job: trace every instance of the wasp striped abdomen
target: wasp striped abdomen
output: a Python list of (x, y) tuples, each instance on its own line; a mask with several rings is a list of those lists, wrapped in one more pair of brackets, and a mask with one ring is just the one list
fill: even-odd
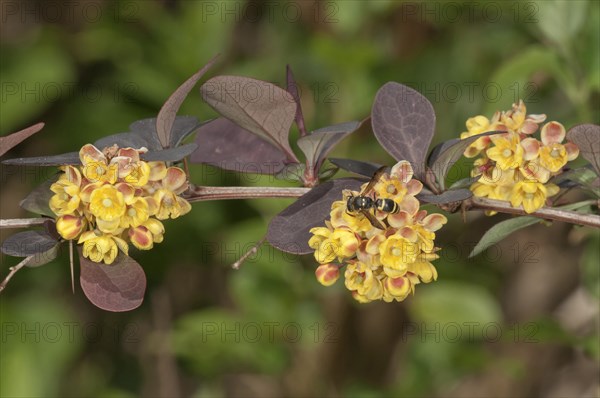
[(396, 213), (400, 210), (398, 205), (394, 200), (390, 199), (377, 199), (375, 202), (375, 206), (377, 210), (388, 213)]

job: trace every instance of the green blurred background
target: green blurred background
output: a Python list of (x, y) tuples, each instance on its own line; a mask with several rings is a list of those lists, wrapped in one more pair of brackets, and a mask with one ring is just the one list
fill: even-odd
[[(466, 226), (456, 214), (438, 234), (438, 245), (443, 247), (437, 283), (418, 286), (416, 295), (401, 303), (355, 304), (341, 282), (327, 289), (314, 280), (314, 258), (285, 255), (265, 245), (236, 272), (229, 266), (263, 236), (269, 219), (292, 202), (288, 200), (261, 200), (196, 203), (191, 214), (166, 224), (165, 241), (150, 252), (132, 253), (148, 274), (148, 288), (143, 306), (130, 313), (106, 313), (89, 303), (77, 285), (72, 295), (66, 250), (48, 266), (19, 271), (1, 297), (0, 396), (175, 397), (332, 396), (365, 397), (599, 396), (598, 300), (600, 285), (598, 230), (562, 225), (539, 225), (522, 230), (473, 260), (466, 257), (485, 229), (507, 216), (486, 217), (472, 213)], [(391, 80), (410, 85), (427, 96), (437, 110), (437, 142), (459, 136), (468, 117), (506, 109), (523, 97), (530, 113), (544, 113), (566, 125), (600, 122), (600, 3), (596, 1), (490, 2), (314, 1), (86, 1), (2, 1), (0, 133), (4, 135), (43, 120), (45, 129), (10, 152), (7, 157), (65, 153), (108, 134), (125, 131), (130, 122), (155, 115), (172, 91), (218, 52), (222, 58), (206, 76), (222, 74), (244, 75), (285, 85), (285, 64), (291, 64), (301, 89), (305, 118), (310, 129), (367, 117), (377, 88)], [(1, 218), (32, 216), (18, 208), (18, 201), (55, 170), (2, 167)], [(392, 160), (379, 146), (367, 128), (344, 140), (333, 155), (390, 164)], [(280, 181), (192, 166), (195, 184), (280, 185)], [(216, 116), (194, 90), (179, 112), (205, 120)], [(2, 276), (17, 259), (2, 257)], [(466, 174), (468, 167), (457, 167), (452, 179)], [(15, 232), (2, 230), (2, 239)]]

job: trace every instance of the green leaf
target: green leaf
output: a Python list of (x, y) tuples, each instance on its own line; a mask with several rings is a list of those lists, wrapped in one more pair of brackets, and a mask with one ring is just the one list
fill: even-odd
[(573, 1), (555, 0), (545, 0), (536, 2), (538, 8), (537, 25), (546, 38), (563, 47), (571, 44), (586, 18), (588, 3), (584, 0)]
[[(495, 225), (486, 232), (469, 255), (470, 258), (482, 252), (489, 247), (495, 244), (508, 236), (512, 233), (518, 230), (543, 221), (540, 218), (527, 216), (523, 216), (503, 221)], [(588, 200), (559, 207), (558, 209), (567, 210), (574, 210), (588, 206), (590, 203)]]
[(524, 216), (503, 221), (495, 225), (486, 232), (469, 255), (469, 257), (472, 257), (481, 253), (481, 252), (505, 238), (515, 231), (537, 223), (542, 221), (541, 219), (534, 217)]
[(574, 79), (566, 73), (559, 61), (559, 59), (555, 52), (545, 47), (534, 45), (521, 50), (516, 56), (501, 65), (491, 77), (490, 81), (495, 83), (505, 94), (505, 98), (498, 98), (498, 101), (488, 101), (483, 113), (491, 115), (498, 110), (498, 104), (500, 100), (513, 101), (518, 98), (524, 99), (525, 103), (536, 100), (537, 90), (539, 89), (535, 84), (530, 82), (530, 78), (534, 73), (542, 71), (547, 73), (555, 78), (560, 86), (565, 90), (569, 87), (573, 87), (574, 83)]

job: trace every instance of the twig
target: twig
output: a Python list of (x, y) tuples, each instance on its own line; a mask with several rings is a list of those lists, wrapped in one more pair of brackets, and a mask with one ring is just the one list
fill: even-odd
[[(533, 213), (527, 214), (521, 207), (517, 208), (513, 208), (509, 202), (502, 201), (472, 196), (469, 200), (470, 210), (475, 209), (491, 210), (504, 213), (531, 216), (550, 220), (561, 221), (579, 225), (585, 225), (595, 227), (600, 227), (600, 216), (591, 214), (584, 214), (573, 211), (561, 209), (544, 207)], [(590, 201), (591, 205), (596, 201)]]
[(69, 252), (70, 266), (71, 278), (72, 292), (74, 295), (74, 259), (73, 240), (69, 240)]
[(29, 256), (22, 260), (21, 262), (16, 265), (9, 268), (9, 272), (7, 276), (5, 278), (0, 284), (0, 293), (4, 290), (6, 286), (16, 272), (17, 272), (27, 264), (34, 256)]
[[(521, 207), (517, 208), (513, 208), (509, 202), (477, 197), (473, 196), (465, 202), (465, 208), (470, 211), (475, 210), (491, 210), (503, 213), (531, 216), (549, 220), (560, 221), (580, 225), (585, 225), (595, 227), (600, 227), (600, 215), (584, 214), (573, 211), (555, 208), (544, 207), (533, 213), (529, 214), (524, 211)], [(196, 187), (188, 194), (187, 201), (194, 202), (211, 200), (228, 199), (268, 198), (283, 197), (287, 197), (292, 198), (301, 196), (308, 192), (310, 188), (266, 187)], [(590, 200), (590, 204), (596, 203)]]
[(231, 266), (233, 269), (238, 270), (248, 257), (254, 254), (258, 251), (258, 249), (266, 240), (266, 235), (249, 250), (243, 255), (234, 263)]
[(50, 218), (28, 218), (26, 219), (4, 219), (0, 220), (0, 229), (19, 228), (27, 228), (27, 227), (43, 225)]
[(212, 200), (241, 199), (260, 198), (282, 198), (280, 197), (294, 198), (299, 197), (310, 191), (310, 188), (278, 187), (223, 187), (201, 186), (196, 186), (188, 194), (186, 198), (189, 202), (194, 202)]

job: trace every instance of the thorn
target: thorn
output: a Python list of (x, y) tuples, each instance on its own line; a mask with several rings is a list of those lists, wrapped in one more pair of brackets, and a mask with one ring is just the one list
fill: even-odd
[(237, 271), (240, 267), (248, 257), (256, 253), (257, 252), (259, 247), (264, 243), (266, 239), (266, 235), (249, 250), (243, 255), (234, 263), (230, 266)]
[(70, 264), (71, 278), (72, 292), (74, 295), (74, 265), (73, 246), (73, 242), (71, 239), (69, 242), (69, 252)]

